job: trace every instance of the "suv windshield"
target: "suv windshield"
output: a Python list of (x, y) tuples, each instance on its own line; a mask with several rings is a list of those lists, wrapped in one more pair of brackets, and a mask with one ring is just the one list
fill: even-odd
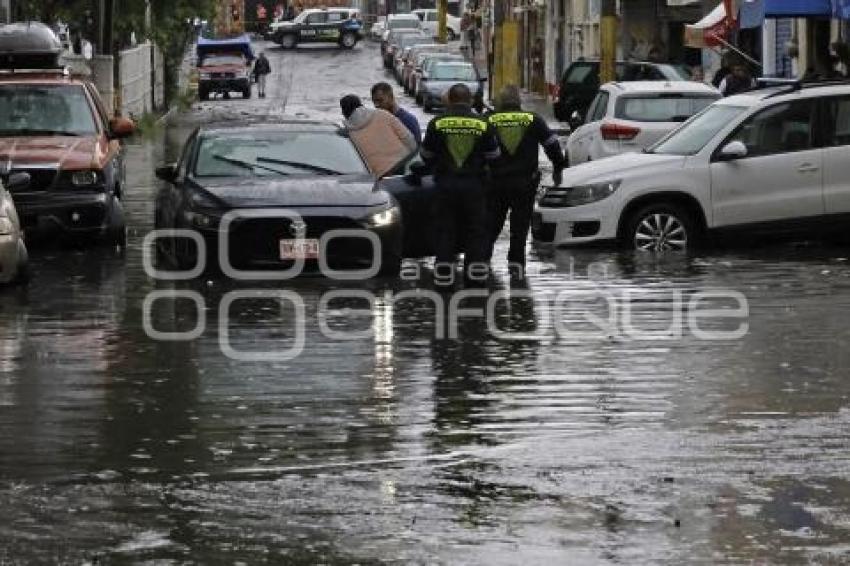
[(387, 26), (389, 30), (400, 29), (417, 29), (421, 28), (421, 22), (418, 17), (413, 17), (411, 18), (406, 18), (394, 19), (390, 20)]
[(406, 34), (408, 35), (401, 36), (398, 43), (401, 49), (406, 49), (415, 45), (426, 44), (432, 40), (428, 37), (423, 35), (421, 36), (417, 34)]
[(212, 136), (202, 140), (194, 170), (196, 177), (257, 177), (291, 175), (302, 175), (367, 174), (368, 170), (359, 154), (349, 139), (332, 132), (294, 132), (244, 133)]
[(33, 135), (94, 135), (97, 131), (95, 119), (83, 86), (69, 85), (0, 85), (0, 136)]
[(245, 65), (245, 59), (240, 55), (206, 55), (201, 62), (202, 66), (242, 65)]
[(647, 150), (648, 153), (653, 153), (675, 155), (694, 155), (700, 151), (723, 129), (733, 120), (747, 109), (746, 107), (718, 104), (710, 106), (680, 126), (665, 138)]
[(472, 81), (476, 80), (476, 76), (474, 68), (468, 64), (459, 65), (455, 64), (438, 64), (434, 66), (432, 73), (432, 78), (436, 80), (445, 80)]

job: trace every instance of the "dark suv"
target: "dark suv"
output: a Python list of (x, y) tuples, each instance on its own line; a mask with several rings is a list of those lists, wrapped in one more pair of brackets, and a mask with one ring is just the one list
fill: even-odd
[[(600, 61), (579, 61), (570, 65), (564, 73), (559, 86), (559, 99), (554, 104), (554, 113), (557, 120), (566, 122), (570, 121), (574, 112), (578, 112), (578, 118), (582, 120), (588, 108), (598, 92), (600, 84)], [(681, 71), (672, 65), (646, 62), (618, 61), (616, 65), (616, 80), (621, 82), (634, 81), (670, 80), (672, 81), (689, 80)]]

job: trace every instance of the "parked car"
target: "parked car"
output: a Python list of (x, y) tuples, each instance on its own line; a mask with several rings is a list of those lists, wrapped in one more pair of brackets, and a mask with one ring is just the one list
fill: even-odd
[(236, 38), (220, 40), (199, 37), (196, 48), (198, 75), (198, 95), (201, 100), (208, 100), (211, 94), (219, 93), (229, 98), (231, 92), (236, 92), (246, 99), (251, 97), (251, 82), (252, 62), (254, 57), (249, 36), (245, 35)]
[[(199, 128), (187, 140), (178, 163), (158, 168), (156, 175), (167, 183), (157, 196), (156, 227), (195, 230), (206, 240), (209, 266), (218, 265), (218, 242), (224, 214), (237, 209), (254, 215), (258, 211), (283, 208), (299, 213), (305, 225), (299, 226), (286, 216), (244, 218), (228, 225), (229, 260), (236, 269), (287, 269), (295, 260), (304, 259), (308, 269), (315, 268), (319, 253), (325, 253), (329, 265), (335, 269), (364, 268), (378, 261), (384, 274), (398, 273), (402, 256), (418, 256), (431, 254), (429, 227), (434, 185), (429, 176), (425, 181), (401, 163), (396, 175), (377, 182), (348, 136), (337, 125), (321, 122), (285, 119), (277, 123), (208, 124)], [(182, 268), (194, 267), (198, 251), (187, 239), (159, 240), (159, 253), (165, 260)], [(323, 250), (318, 242), (331, 229), (365, 230), (379, 237), (381, 257), (376, 259), (371, 243), (360, 236), (335, 237)]]
[(720, 98), (720, 92), (706, 84), (686, 81), (637, 81), (639, 82), (611, 83), (603, 85), (590, 107), (584, 123), (573, 130), (566, 144), (570, 164), (577, 164), (624, 153), (642, 150), (656, 142), (692, 116)]
[(546, 186), (533, 215), (533, 235), (539, 241), (568, 245), (602, 241), (618, 241), (627, 248), (656, 251), (689, 250), (698, 245), (706, 234), (732, 235), (745, 240), (762, 233), (785, 232), (810, 234), (833, 229), (846, 232), (850, 199), (850, 85), (794, 84), (790, 86), (770, 87), (718, 100), (643, 153), (632, 153), (566, 169), (561, 186)]
[[(555, 116), (557, 120), (567, 122), (571, 120), (583, 120), (589, 106), (598, 92), (600, 85), (599, 71), (600, 67), (599, 61), (578, 61), (571, 64), (563, 73), (559, 86), (559, 97), (553, 106)], [(645, 62), (620, 61), (616, 63), (616, 82), (665, 80), (674, 81), (688, 80), (690, 78), (672, 65)]]
[(408, 93), (415, 98), (418, 104), (422, 104), (419, 95), (419, 86), (421, 78), (423, 74), (431, 64), (437, 61), (466, 61), (466, 57), (457, 52), (442, 51), (430, 52), (418, 54), (408, 82)]
[(284, 21), (276, 22), (271, 25), (271, 35), (274, 41), (286, 49), (292, 49), (303, 43), (334, 43), (345, 49), (350, 49), (363, 39), (363, 25), (357, 9), (349, 8), (306, 9), (292, 21)]
[[(123, 146), (119, 140), (133, 134), (134, 122), (122, 117), (111, 117), (91, 80), (55, 68), (56, 57), (61, 51), (61, 44), (49, 28), (38, 23), (6, 24), (0, 37), (0, 160), (10, 173), (25, 172), (31, 177), (28, 187), (9, 187), (20, 220), (28, 239), (56, 236), (64, 238), (94, 238), (111, 245), (124, 245), (126, 240), (124, 214), (121, 200), (126, 188)], [(22, 67), (16, 61), (27, 63), (29, 68)], [(21, 56), (20, 45), (26, 53)]]
[(443, 96), (450, 87), (458, 83), (466, 84), (474, 94), (475, 104), (481, 106), (483, 99), (483, 81), (473, 63), (462, 61), (435, 61), (420, 78), (420, 87), (417, 95), (425, 111), (429, 112), (443, 106)]
[(424, 41), (428, 41), (428, 36), (418, 29), (412, 28), (404, 28), (391, 31), (387, 34), (386, 44), (382, 55), (385, 68), (390, 69), (394, 68), (396, 52), (399, 48), (399, 44), (403, 37), (410, 36), (420, 38)]
[(400, 86), (402, 75), (406, 59), (410, 51), (414, 46), (430, 44), (434, 40), (426, 34), (423, 33), (419, 34), (406, 34), (400, 37), (393, 51), (394, 56), (393, 63), (393, 74)]
[(376, 41), (380, 41), (386, 28), (386, 16), (379, 16), (377, 20), (371, 25), (369, 32), (369, 39)]
[[(431, 37), (438, 37), (438, 10), (434, 9), (416, 9), (411, 12), (418, 16), (422, 22), (423, 28)], [(454, 41), (460, 37), (460, 18), (447, 13), (446, 16), (446, 31), (448, 41)]]
[(29, 186), (30, 178), (29, 173), (15, 173), (11, 175), (0, 175), (1, 180), (0, 187), (0, 284), (6, 284), (27, 280), (28, 256), (21, 224), (12, 198), (8, 190), (24, 190)]
[(393, 32), (408, 31), (422, 31), (422, 23), (416, 15), (412, 14), (392, 14), (387, 17), (384, 33), (381, 39), (381, 55), (384, 57), (385, 65), (388, 63), (385, 57)]

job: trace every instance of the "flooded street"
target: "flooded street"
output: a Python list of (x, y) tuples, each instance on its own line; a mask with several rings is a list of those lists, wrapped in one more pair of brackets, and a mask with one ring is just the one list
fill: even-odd
[[(155, 166), (174, 159), (193, 125), (223, 110), (339, 118), (338, 98), (351, 91), (367, 100), (370, 84), (387, 78), (373, 43), (348, 51), (312, 47), (286, 53), (266, 43), (273, 70), (268, 99), (201, 102), (158, 134), (129, 141), (126, 204), (130, 232), (127, 250), (47, 248), (33, 251), (31, 284), (0, 293), (0, 563), (318, 563), (525, 564), (846, 563), (850, 560), (850, 329), (850, 247), (815, 243), (710, 250), (695, 258), (642, 256), (602, 249), (532, 250), (527, 288), (510, 287), (505, 264), (507, 233), (497, 245), (497, 279), (488, 291), (500, 334), (474, 313), (458, 318), (456, 340), (439, 332), (439, 304), (416, 290), (418, 281), (387, 279), (345, 283), (310, 277), (288, 282), (237, 285), (218, 278), (178, 283), (150, 279), (143, 266), (142, 241), (154, 226)], [(254, 295), (233, 300), (233, 291), (295, 291), (304, 303), (304, 350), (297, 358), (282, 359), (297, 337), (292, 306)], [(198, 339), (154, 341), (144, 327), (146, 317), (159, 332), (187, 332), (206, 319)], [(700, 324), (691, 314), (701, 296), (711, 308), (747, 307)], [(150, 299), (152, 291), (196, 291), (203, 299), (199, 310), (190, 300)], [(370, 291), (375, 304), (351, 297), (328, 301), (328, 291)], [(487, 296), (466, 298), (465, 308), (485, 308)], [(356, 339), (335, 339), (328, 330), (358, 331)], [(243, 354), (279, 359), (233, 359), (226, 347)], [(726, 332), (708, 337), (696, 327)]]

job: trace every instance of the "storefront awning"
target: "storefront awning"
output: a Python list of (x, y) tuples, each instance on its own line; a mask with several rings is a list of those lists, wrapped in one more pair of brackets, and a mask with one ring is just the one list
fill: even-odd
[(833, 14), (833, 1), (840, 1), (838, 0), (764, 0), (764, 11), (765, 17), (771, 18), (818, 17), (831, 18)]
[(684, 42), (686, 46), (694, 48), (700, 48), (720, 46), (725, 43), (730, 33), (735, 28), (735, 22), (727, 16), (725, 3), (721, 3), (701, 20), (694, 24), (685, 26), (684, 38)]

